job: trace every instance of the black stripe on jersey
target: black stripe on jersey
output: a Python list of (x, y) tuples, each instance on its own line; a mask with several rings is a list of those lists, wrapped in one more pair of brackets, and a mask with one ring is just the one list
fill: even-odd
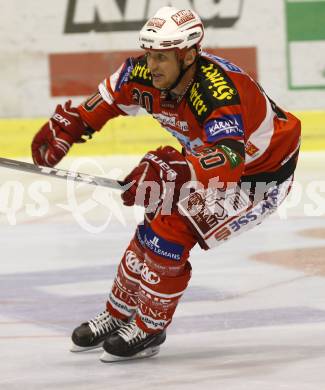
[(129, 78), (130, 81), (138, 83), (144, 85), (148, 86), (152, 86), (152, 79), (150, 71), (148, 67), (147, 68), (147, 64), (145, 56), (141, 56), (143, 57), (138, 57), (135, 61), (134, 66)]
[(240, 104), (240, 98), (237, 89), (232, 81), (221, 67), (209, 59), (200, 57), (197, 64), (197, 71), (196, 76), (192, 85), (187, 92), (186, 96), (189, 107), (199, 123), (203, 123), (208, 116), (216, 109), (220, 107)]

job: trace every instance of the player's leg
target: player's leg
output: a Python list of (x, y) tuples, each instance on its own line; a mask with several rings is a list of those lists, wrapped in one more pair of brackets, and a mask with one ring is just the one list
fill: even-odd
[(164, 343), (166, 336), (166, 328), (171, 322), (178, 303), (187, 286), (191, 276), (191, 266), (188, 260), (190, 250), (197, 242), (195, 236), (185, 223), (179, 214), (175, 213), (169, 216), (158, 216), (145, 230), (145, 242), (146, 246), (144, 264), (142, 270), (135, 318), (106, 339), (103, 346), (105, 352), (100, 359), (105, 362), (147, 357), (158, 353), (160, 344)]
[(73, 331), (72, 338), (73, 344), (71, 350), (73, 352), (78, 352), (101, 347), (106, 337), (125, 324), (134, 313), (136, 309), (138, 301), (138, 293), (140, 276), (143, 265), (144, 257), (144, 236), (144, 225), (139, 225), (134, 236), (126, 250), (119, 265), (117, 273), (107, 301), (105, 310), (94, 318), (82, 324)]
[[(168, 216), (158, 215), (145, 230), (145, 254), (138, 294), (138, 302), (135, 318), (106, 339), (103, 346), (105, 351), (100, 360), (106, 362), (152, 356), (159, 351), (159, 345), (164, 342), (166, 335), (166, 327), (170, 324), (177, 305), (189, 281), (191, 273), (190, 263), (188, 262), (189, 252), (198, 240), (199, 232), (194, 233), (194, 226), (199, 226), (195, 222), (190, 229), (190, 219), (185, 220), (184, 216), (175, 212)], [(228, 214), (228, 208), (221, 213), (218, 208), (215, 216), (216, 222), (214, 229), (209, 225), (209, 233), (206, 238), (202, 233), (200, 240), (200, 244), (207, 249), (250, 229), (259, 224), (269, 215), (273, 213), (285, 198), (290, 190), (292, 183), (292, 177), (290, 177), (279, 185), (271, 186), (266, 192), (262, 191), (263, 195), (259, 201), (255, 198), (242, 209), (238, 211), (238, 198), (236, 193), (236, 202), (229, 204), (235, 206), (234, 211), (239, 214)], [(212, 222), (209, 214), (202, 213), (203, 226), (207, 217)]]

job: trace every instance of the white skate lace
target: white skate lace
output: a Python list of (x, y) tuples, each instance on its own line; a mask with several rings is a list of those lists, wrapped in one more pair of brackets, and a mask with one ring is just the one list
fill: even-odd
[(148, 336), (148, 334), (140, 329), (136, 324), (136, 320), (134, 319), (129, 323), (120, 328), (117, 332), (123, 339), (123, 340), (129, 344), (133, 344), (144, 339)]
[(95, 317), (95, 318), (88, 321), (88, 324), (91, 330), (94, 334), (96, 336), (100, 336), (121, 326), (125, 324), (123, 321), (116, 318), (112, 316), (106, 311), (104, 311)]

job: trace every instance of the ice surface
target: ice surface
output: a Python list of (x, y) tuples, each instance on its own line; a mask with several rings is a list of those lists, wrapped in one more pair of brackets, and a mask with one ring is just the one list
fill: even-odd
[[(279, 390), (322, 390), (325, 385), (325, 275), (315, 267), (315, 256), (325, 261), (325, 233), (324, 214), (309, 216), (305, 214), (305, 204), (313, 204), (306, 190), (311, 180), (324, 180), (323, 169), (325, 158), (318, 154), (304, 154), (296, 177), (303, 195), (300, 201), (291, 198), (291, 208), (283, 208), (282, 218), (276, 215), (254, 230), (233, 240), (214, 250), (204, 252), (195, 247), (192, 254), (193, 278), (177, 310), (166, 341), (159, 355), (147, 360), (108, 364), (99, 362), (100, 350), (75, 355), (69, 351), (69, 337), (73, 328), (102, 310), (121, 255), (132, 235), (141, 211), (122, 208), (117, 192), (110, 196), (105, 191), (82, 185), (75, 188), (76, 204), (69, 202), (66, 184), (60, 181), (1, 169), (0, 270), (0, 390), (32, 390), (165, 389)], [(124, 173), (137, 158), (114, 157), (97, 159), (97, 166), (81, 166), (79, 170), (100, 174), (100, 165), (109, 176), (115, 175), (120, 167)], [(43, 212), (33, 194), (32, 186), (35, 180), (43, 182)], [(299, 253), (305, 264), (289, 265), (282, 253)], [(106, 205), (106, 199), (115, 206), (115, 211)], [(66, 159), (65, 166), (70, 166), (72, 160)], [(319, 211), (325, 205), (323, 199), (319, 205)], [(265, 262), (262, 254), (269, 254)], [(322, 200), (322, 190), (317, 192)], [(74, 213), (68, 210), (75, 206)]]

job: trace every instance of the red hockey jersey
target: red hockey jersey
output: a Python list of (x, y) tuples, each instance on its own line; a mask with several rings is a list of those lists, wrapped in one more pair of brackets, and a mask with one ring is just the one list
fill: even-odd
[[(198, 59), (195, 76), (184, 95), (177, 99), (169, 99), (165, 93), (153, 87), (150, 72), (147, 66), (145, 56), (134, 59), (130, 58), (112, 75), (100, 84), (97, 92), (78, 108), (83, 119), (93, 130), (100, 130), (107, 121), (119, 115), (135, 115), (141, 106), (159, 122), (161, 126), (177, 138), (185, 150), (188, 161), (192, 163), (197, 179), (206, 184), (212, 177), (218, 177), (225, 181), (239, 181), (241, 177), (258, 178), (284, 179), (291, 174), (294, 169), (300, 142), (300, 121), (291, 114), (282, 110), (267, 96), (263, 90), (250, 76), (237, 66), (227, 60), (204, 52)], [(234, 150), (232, 145), (239, 145)]]

